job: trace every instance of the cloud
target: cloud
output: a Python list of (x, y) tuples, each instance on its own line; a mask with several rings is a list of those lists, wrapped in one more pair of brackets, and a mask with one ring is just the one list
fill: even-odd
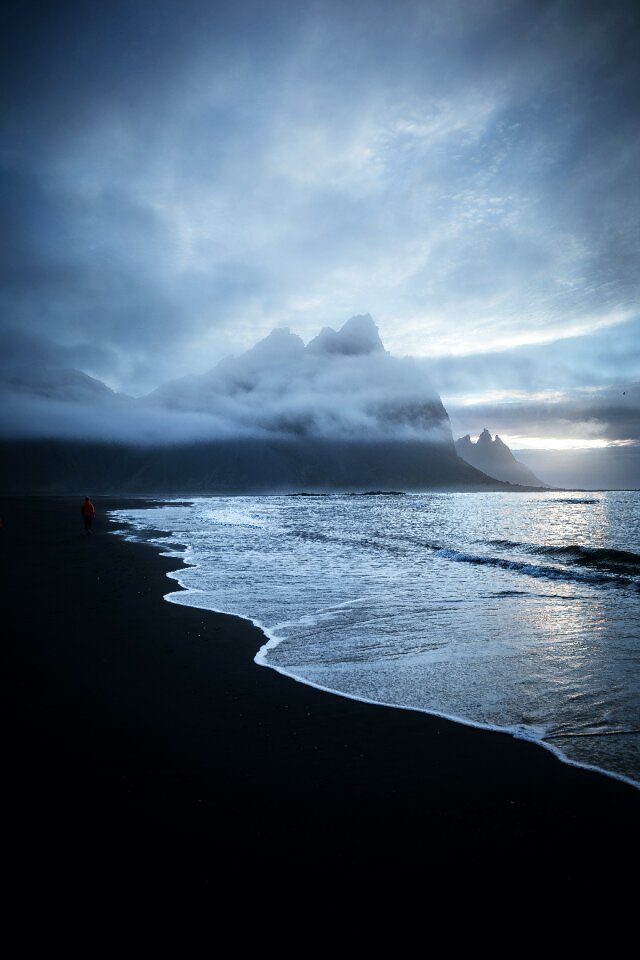
[(374, 323), (368, 315), (352, 317), (339, 331), (326, 327), (305, 347), (303, 340), (286, 329), (277, 329), (242, 356), (224, 361), (207, 375), (168, 384), (151, 395), (145, 402), (173, 410), (213, 414), (243, 434), (318, 436), (360, 439), (382, 437), (450, 440), (446, 414), (428, 378), (423, 364), (409, 359), (394, 358), (385, 351)]
[(465, 355), (453, 355), (429, 358), (427, 364), (432, 379), (443, 396), (462, 400), (469, 395), (477, 395), (492, 391), (513, 392), (523, 391), (560, 390), (570, 388), (598, 388), (616, 383), (626, 383), (636, 378), (640, 369), (640, 318), (636, 315), (630, 320), (616, 323), (614, 329), (604, 327), (591, 334), (557, 339), (553, 342), (496, 350), (476, 350)]
[(80, 343), (69, 347), (65, 347), (47, 338), (19, 330), (8, 329), (0, 331), (0, 374), (4, 368), (21, 367), (55, 367), (87, 369), (97, 374), (111, 370), (116, 362), (114, 352), (105, 346)]
[(627, 384), (625, 389), (606, 388), (595, 392), (577, 390), (558, 395), (533, 399), (527, 396), (502, 402), (481, 402), (462, 407), (453, 405), (448, 406), (454, 432), (476, 434), (487, 425), (510, 445), (519, 449), (527, 448), (526, 437), (536, 438), (536, 446), (542, 446), (545, 437), (552, 441), (566, 439), (573, 445), (582, 438), (586, 445), (596, 440), (606, 443), (627, 443), (640, 444), (640, 383)]
[(640, 398), (638, 391), (640, 364), (640, 322), (637, 318), (615, 326), (615, 331), (604, 329), (590, 336), (573, 337), (547, 344), (468, 356), (436, 358), (427, 362), (428, 373), (443, 397), (456, 436), (479, 433), (485, 426), (516, 444), (522, 437), (616, 441), (637, 441), (640, 429)]
[(277, 329), (243, 355), (223, 361), (206, 375), (173, 381), (137, 401), (114, 393), (100, 382), (64, 366), (5, 366), (3, 378), (3, 412), (0, 430), (5, 437), (21, 436), (119, 440), (129, 443), (173, 443), (207, 439), (259, 437), (313, 437), (356, 440), (409, 439), (452, 444), (447, 415), (428, 378), (423, 362), (391, 357), (385, 350), (371, 317), (364, 315), (353, 317), (338, 331), (326, 327), (307, 345), (287, 329)]
[(104, 358), (102, 369), (85, 367), (117, 388), (139, 395), (175, 375), (204, 372), (225, 355), (242, 351), (275, 326), (288, 325), (308, 338), (330, 318), (370, 309), (378, 316), (386, 345), (395, 354), (422, 355), (552, 340), (579, 328), (586, 332), (637, 303), (638, 200), (635, 182), (640, 149), (637, 120), (637, 17), (631, 4), (459, 2), (449, 3), (391, 2), (239, 4), (162, 0), (155, 4), (67, 2), (50, 9), (30, 2), (6, 5), (1, 16), (5, 46), (1, 69), (3, 313), (9, 326), (69, 348), (88, 343)]
[[(74, 368), (138, 397), (177, 377), (203, 375), (227, 356), (240, 354), (275, 327), (290, 327), (308, 341), (332, 319), (371, 309), (392, 357), (426, 358), (401, 366), (412, 397), (427, 369), (451, 414), (456, 433), (495, 431), (516, 436), (573, 436), (614, 441), (637, 436), (631, 397), (640, 375), (638, 297), (640, 123), (637, 3), (512, 0), (428, 2), (277, 0), (273, 3), (189, 0), (63, 2), (48, 6), (26, 0), (1, 7), (0, 22), (0, 366)], [(297, 388), (296, 408), (310, 408), (300, 423), (277, 397), (277, 376), (263, 398), (265, 423), (332, 430), (341, 412), (318, 398), (325, 388), (341, 392), (305, 354), (313, 401)], [(194, 436), (251, 420), (238, 394), (230, 410), (175, 413), (166, 435), (179, 436), (187, 420)], [(75, 380), (64, 388), (89, 392), (86, 431), (118, 432), (119, 408), (103, 396), (99, 416), (92, 388)], [(63, 427), (69, 407), (36, 406), (25, 421)], [(131, 435), (163, 432), (150, 410), (132, 415)], [(382, 358), (363, 360), (372, 379)], [(345, 384), (355, 368), (344, 357)], [(367, 430), (367, 405), (358, 409)]]

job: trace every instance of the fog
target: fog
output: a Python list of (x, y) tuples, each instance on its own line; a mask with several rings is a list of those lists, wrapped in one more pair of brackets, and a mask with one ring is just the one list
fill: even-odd
[(351, 318), (338, 330), (326, 327), (306, 345), (300, 337), (281, 327), (239, 357), (226, 359), (205, 375), (172, 381), (147, 396), (136, 399), (115, 393), (95, 379), (64, 366), (22, 367), (5, 364), (0, 429), (3, 437), (44, 437), (117, 441), (140, 444), (169, 444), (201, 440), (279, 437), (315, 437), (327, 439), (382, 440), (420, 439), (426, 442), (452, 443), (448, 418), (426, 372), (424, 361), (392, 357), (384, 348), (372, 317), (364, 315)]

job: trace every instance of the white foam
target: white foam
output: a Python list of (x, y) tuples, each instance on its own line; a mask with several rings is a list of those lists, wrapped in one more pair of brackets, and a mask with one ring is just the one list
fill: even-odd
[[(540, 728), (518, 725), (505, 727), (479, 722), (444, 712), (361, 697), (318, 684), (267, 662), (264, 655), (270, 646), (269, 640), (258, 652), (254, 660), (257, 664), (274, 670), (280, 674), (317, 690), (362, 703), (419, 713), (439, 718), (476, 729), (511, 735), (516, 739), (525, 740), (543, 748), (554, 754), (560, 761), (576, 768), (588, 770), (623, 782), (640, 790), (640, 782), (620, 774), (596, 766), (578, 762), (568, 757), (558, 748), (542, 739), (539, 734)], [(255, 625), (265, 632), (263, 627), (256, 623)], [(226, 611), (216, 611), (222, 614)]]
[[(258, 666), (265, 667), (301, 684), (323, 692), (361, 703), (423, 714), (436, 717), (475, 729), (504, 734), (532, 743), (549, 751), (560, 761), (576, 768), (588, 770), (628, 784), (636, 789), (640, 789), (640, 782), (600, 767), (572, 760), (557, 747), (544, 740), (545, 727), (521, 725), (502, 726), (480, 722), (453, 714), (435, 710), (410, 706), (358, 696), (317, 683), (267, 661), (267, 652), (276, 648), (285, 639), (263, 623), (235, 610), (219, 608), (188, 600), (198, 593), (193, 587), (186, 587), (181, 591), (165, 595), (164, 599), (171, 602), (208, 610), (213, 613), (235, 617), (250, 623), (262, 632), (267, 639), (257, 652), (253, 660)], [(179, 582), (179, 571), (174, 571), (166, 574)]]

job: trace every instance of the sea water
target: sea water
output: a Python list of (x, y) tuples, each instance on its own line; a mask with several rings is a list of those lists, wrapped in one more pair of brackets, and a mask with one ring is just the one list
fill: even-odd
[(190, 565), (171, 574), (186, 591), (170, 593), (169, 601), (244, 616), (260, 626), (268, 639), (255, 660), (299, 680), (356, 699), (425, 711), (537, 741), (571, 763), (592, 767), (640, 786), (640, 492), (452, 493), (209, 497), (114, 513), (128, 536), (149, 538)]

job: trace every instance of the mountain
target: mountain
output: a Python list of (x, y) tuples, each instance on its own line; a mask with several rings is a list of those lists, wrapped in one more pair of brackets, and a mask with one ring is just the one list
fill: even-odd
[(241, 356), (226, 359), (204, 375), (171, 381), (138, 401), (138, 409), (176, 411), (207, 416), (222, 435), (298, 436), (343, 439), (423, 439), (445, 443), (453, 449), (453, 439), (447, 414), (422, 365), (408, 358), (394, 358), (384, 349), (375, 323), (368, 314), (350, 318), (338, 331), (326, 326), (306, 347), (302, 339), (285, 328), (276, 329)]
[(330, 327), (325, 327), (307, 346), (308, 351), (318, 353), (333, 353), (345, 355), (359, 355), (377, 352), (386, 352), (379, 335), (377, 327), (369, 314), (351, 317), (338, 332)]
[(91, 403), (97, 400), (109, 400), (117, 396), (112, 390), (100, 381), (74, 368), (51, 366), (28, 366), (23, 364), (9, 367), (3, 371), (2, 382), (2, 393), (20, 395), (27, 397), (68, 402)]
[(365, 442), (316, 439), (229, 440), (149, 446), (56, 440), (16, 440), (0, 443), (0, 491), (5, 495), (40, 494), (172, 496), (193, 496), (242, 493), (276, 493), (384, 490), (501, 490), (510, 488), (465, 463), (451, 451), (417, 442)]
[[(305, 346), (302, 339), (285, 328), (276, 329), (244, 354), (226, 359), (204, 375), (168, 382), (137, 402), (138, 414), (179, 413), (192, 418), (205, 418), (220, 440), (252, 440), (256, 448), (267, 443), (283, 449), (293, 440), (307, 461), (311, 451), (323, 449), (327, 457), (331, 442), (340, 448), (372, 444), (379, 453), (388, 444), (426, 444), (437, 453), (446, 451), (456, 457), (448, 415), (438, 395), (428, 379), (423, 364), (407, 358), (394, 358), (384, 349), (376, 325), (369, 315), (354, 316), (337, 331), (327, 326)], [(318, 462), (312, 471), (314, 477), (324, 473)]]
[(458, 456), (468, 463), (489, 476), (510, 483), (536, 487), (547, 486), (535, 476), (531, 470), (515, 458), (507, 445), (502, 441), (498, 435), (493, 440), (489, 432), (485, 427), (475, 444), (469, 434), (455, 441), (455, 446)]
[(338, 331), (327, 326), (307, 344), (286, 328), (277, 329), (240, 356), (225, 359), (206, 374), (167, 382), (147, 396), (136, 399), (117, 393), (78, 370), (32, 366), (22, 370), (5, 365), (0, 378), (0, 490), (6, 493), (115, 493), (196, 495), (216, 492), (391, 489), (502, 489), (502, 484), (457, 456), (447, 413), (420, 360), (393, 357), (385, 349), (370, 315), (352, 317)]

